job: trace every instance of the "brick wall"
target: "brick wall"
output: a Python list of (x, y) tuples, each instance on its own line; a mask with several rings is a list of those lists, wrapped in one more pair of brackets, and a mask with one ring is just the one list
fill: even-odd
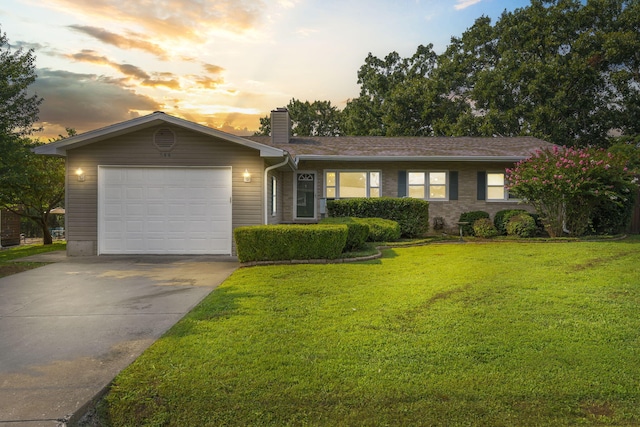
[[(458, 171), (458, 200), (440, 201), (430, 201), (430, 214), (431, 228), (435, 217), (444, 217), (447, 231), (456, 233), (458, 229), (457, 222), (462, 212), (481, 210), (489, 213), (493, 217), (499, 211), (505, 209), (524, 209), (533, 212), (533, 208), (514, 200), (506, 201), (493, 201), (477, 200), (477, 172), (482, 171), (489, 171), (502, 172), (505, 168), (514, 166), (510, 163), (432, 162), (419, 163), (415, 162), (326, 162), (315, 161), (311, 162), (302, 162), (299, 166), (300, 170), (316, 172), (316, 192), (318, 201), (324, 197), (324, 171), (329, 169), (334, 170), (365, 170), (381, 172), (381, 191), (383, 197), (398, 197), (398, 177), (400, 171)], [(292, 198), (295, 173), (283, 174), (283, 209), (284, 221), (291, 221), (294, 206)]]

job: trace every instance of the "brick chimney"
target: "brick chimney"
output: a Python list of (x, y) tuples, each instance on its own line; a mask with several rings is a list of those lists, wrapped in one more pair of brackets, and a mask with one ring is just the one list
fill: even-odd
[(288, 110), (282, 106), (271, 111), (271, 139), (273, 144), (285, 144), (290, 142), (291, 130), (291, 122)]

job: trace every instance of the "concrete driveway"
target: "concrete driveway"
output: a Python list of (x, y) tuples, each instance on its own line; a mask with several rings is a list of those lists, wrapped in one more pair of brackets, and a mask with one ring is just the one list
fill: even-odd
[(68, 258), (62, 251), (35, 256), (28, 260), (54, 261), (49, 265), (0, 279), (0, 425), (15, 426), (51, 426), (62, 425), (108, 385), (115, 375), (132, 362), (150, 345), (231, 274), (240, 264), (233, 258), (209, 256), (112, 256)]

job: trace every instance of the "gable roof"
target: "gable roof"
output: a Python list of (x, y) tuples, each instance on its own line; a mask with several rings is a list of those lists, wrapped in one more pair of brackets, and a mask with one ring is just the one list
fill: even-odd
[(36, 154), (59, 156), (66, 156), (67, 150), (79, 147), (121, 135), (163, 124), (170, 124), (199, 133), (258, 150), (261, 157), (268, 157), (281, 158), (287, 155), (286, 151), (275, 147), (266, 145), (202, 125), (160, 112), (154, 113), (80, 134), (51, 143), (39, 146), (34, 149)]
[(525, 159), (534, 154), (536, 150), (550, 148), (555, 145), (537, 138), (531, 137), (366, 137), (343, 136), (337, 137), (292, 137), (289, 143), (274, 144), (269, 137), (253, 137), (245, 137), (259, 143), (276, 147), (289, 152), (296, 160), (355, 161), (507, 161), (512, 162)]
[(263, 158), (288, 158), (296, 163), (302, 160), (347, 161), (471, 161), (478, 162), (501, 161), (515, 162), (528, 158), (539, 149), (550, 148), (555, 145), (534, 137), (392, 137), (370, 136), (308, 137), (292, 137), (288, 143), (274, 143), (271, 137), (259, 136), (240, 137), (161, 112), (155, 112), (150, 114), (36, 147), (34, 151), (38, 154), (58, 156), (66, 156), (67, 150), (80, 147), (121, 135), (163, 124), (170, 124), (199, 133), (258, 150)]

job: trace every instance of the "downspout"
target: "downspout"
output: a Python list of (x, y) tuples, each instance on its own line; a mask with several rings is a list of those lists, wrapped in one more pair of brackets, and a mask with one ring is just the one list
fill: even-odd
[(288, 155), (285, 155), (285, 159), (283, 162), (267, 167), (264, 171), (264, 180), (263, 178), (264, 186), (264, 225), (268, 224), (269, 207), (268, 180), (268, 176), (269, 172), (275, 169), (286, 165), (289, 161)]

